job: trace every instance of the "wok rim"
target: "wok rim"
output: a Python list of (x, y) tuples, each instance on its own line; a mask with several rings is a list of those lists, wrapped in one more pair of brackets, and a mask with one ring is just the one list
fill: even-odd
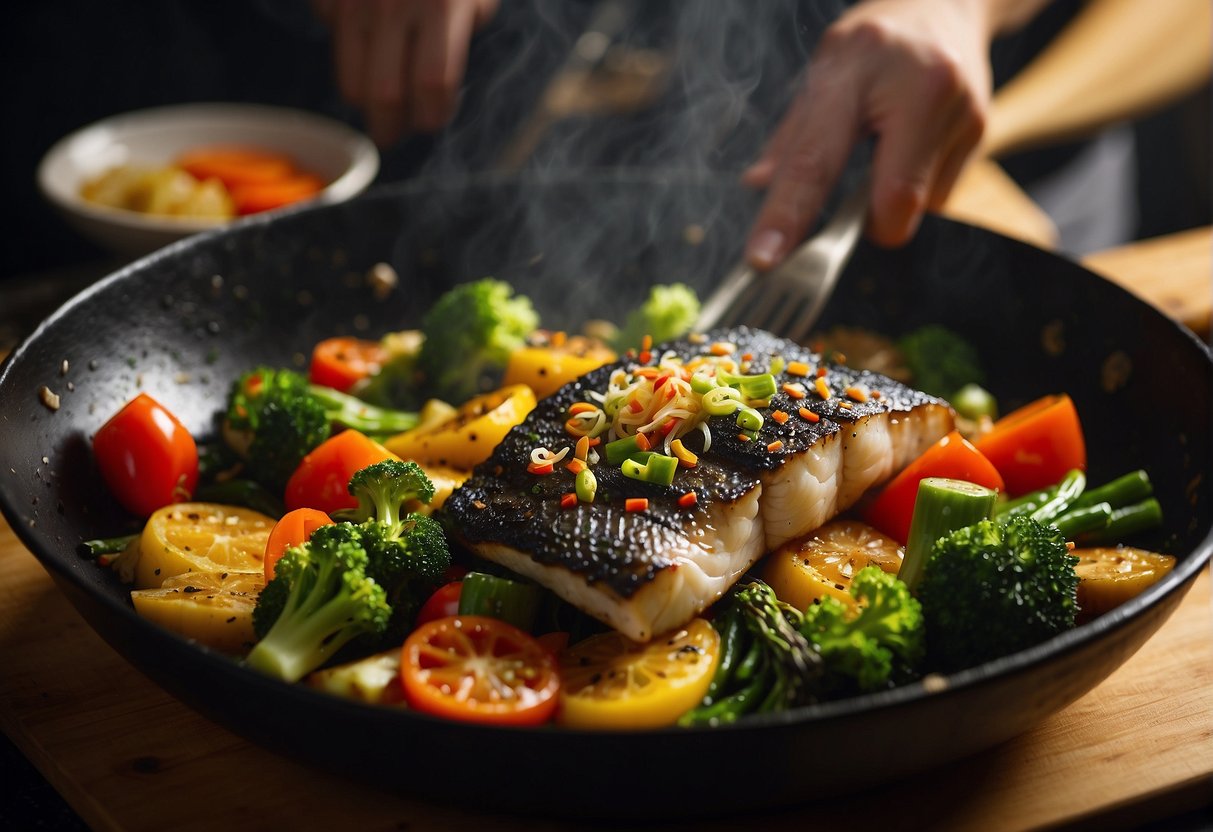
[[(195, 643), (139, 617), (132, 606), (108, 594), (95, 592), (83, 575), (67, 567), (75, 550), (63, 559), (25, 523), (14, 493), (0, 486), (0, 508), (15, 535), (57, 582), (64, 580), (121, 617), (152, 639), (160, 638), (184, 647), (188, 662), (202, 661), (240, 675), (245, 683), (270, 687), (279, 694), (339, 711), (353, 707), (362, 715), (370, 708), (395, 725), (422, 724), (440, 725), (454, 731), (535, 737), (558, 735), (590, 742), (605, 737), (640, 735), (667, 739), (763, 731), (851, 717), (875, 711), (908, 706), (934, 696), (955, 694), (1024, 673), (1084, 648), (1119, 631), (1178, 591), (1182, 596), (1213, 557), (1213, 527), (1165, 578), (1139, 595), (1102, 616), (1023, 651), (952, 674), (936, 674), (944, 683), (927, 685), (922, 680), (887, 690), (766, 714), (751, 715), (736, 723), (711, 727), (647, 729), (603, 732), (550, 726), (527, 728), (464, 725), (410, 710), (386, 708), (340, 699), (298, 684), (290, 684), (263, 676), (227, 655)], [(303, 205), (269, 216), (252, 216), (233, 225), (196, 234), (137, 259), (71, 296), (17, 345), (0, 366), (0, 392), (14, 368), (49, 329), (74, 310), (159, 261), (175, 258), (216, 239), (268, 224), (282, 225), (310, 213), (338, 210), (361, 203), (393, 200), (414, 192), (455, 191), (471, 187), (523, 182), (530, 186), (587, 182), (588, 176), (567, 177), (556, 174), (519, 175), (483, 173), (441, 179), (421, 178), (374, 187), (347, 203)], [(656, 181), (687, 185), (719, 183), (723, 177), (676, 171), (611, 173), (610, 183), (646, 185)], [(1099, 279), (1103, 277), (1069, 258), (981, 227), (935, 215), (928, 221), (992, 235)], [(1213, 371), (1213, 350), (1186, 327), (1110, 281), (1110, 285), (1167, 322), (1177, 336), (1195, 347)], [(90, 621), (90, 626), (135, 669), (142, 670), (123, 648), (109, 642)], [(185, 698), (157, 683), (177, 700), (192, 706)], [(69, 596), (67, 600), (83, 616), (80, 606)]]

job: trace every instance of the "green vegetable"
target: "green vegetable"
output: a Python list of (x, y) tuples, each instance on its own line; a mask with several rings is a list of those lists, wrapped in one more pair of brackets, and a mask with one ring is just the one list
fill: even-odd
[(948, 397), (969, 383), (980, 385), (986, 383), (979, 356), (975, 348), (954, 331), (938, 325), (928, 325), (908, 333), (899, 340), (898, 345), (913, 376), (916, 387), (935, 396)]
[(383, 588), (367, 574), (368, 558), (359, 528), (345, 522), (317, 529), (306, 544), (288, 549), (275, 567), (275, 578), (263, 589), (254, 612), (254, 628), (261, 637), (246, 659), (249, 666), (285, 681), (294, 682), (321, 665), (353, 638), (366, 633), (380, 633), (386, 628), (392, 611)]
[(417, 359), (417, 368), (426, 396), (459, 403), (495, 385), (498, 376), (505, 368), (511, 353), (524, 345), (526, 337), (538, 327), (539, 319), (529, 299), (522, 295), (515, 295), (511, 286), (503, 281), (486, 278), (458, 285), (441, 296), (425, 315), (422, 325), (424, 337)]
[(613, 466), (620, 466), (625, 461), (635, 455), (643, 452), (639, 444), (639, 433), (608, 442), (604, 448), (607, 463)]
[(393, 612), (381, 640), (385, 647), (402, 642), (413, 621), (420, 606), (438, 585), (451, 562), (451, 555), (440, 525), (432, 517), (407, 511), (407, 504), (413, 501), (428, 503), (434, 494), (432, 484), (417, 463), (387, 460), (366, 467), (355, 473), (347, 488), (360, 504), (356, 509), (341, 512), (334, 518), (357, 521), (368, 556), (367, 572), (385, 591)]
[(997, 495), (995, 491), (976, 484), (952, 479), (931, 477), (920, 480), (903, 561), (897, 577), (912, 591), (917, 588), (923, 568), (936, 541), (955, 530), (989, 517)]
[(996, 419), (998, 415), (998, 408), (997, 401), (991, 393), (976, 383), (967, 383), (954, 392), (949, 399), (956, 412), (966, 418), (974, 420), (984, 417)]
[(647, 299), (636, 309), (629, 314), (624, 325), (613, 337), (612, 346), (619, 352), (639, 348), (645, 335), (650, 336), (654, 344), (681, 337), (691, 331), (700, 313), (700, 303), (694, 291), (684, 284), (676, 283), (667, 285), (657, 285), (653, 287)]
[(585, 468), (577, 473), (575, 477), (575, 492), (580, 502), (590, 503), (594, 501), (597, 491), (597, 480), (596, 476), (590, 468)]
[(1028, 515), (1037, 510), (1055, 494), (1056, 487), (1034, 492), (1030, 492), (1014, 499), (997, 502), (992, 512), (992, 516), (999, 519), (1008, 519), (1013, 516), (1022, 515)]
[(678, 467), (678, 462), (677, 458), (653, 452), (644, 452), (624, 460), (621, 464), (621, 470), (625, 477), (649, 483), (668, 486), (672, 483)]
[(814, 680), (821, 674), (821, 660), (799, 629), (805, 617), (799, 610), (778, 600), (769, 586), (759, 580), (734, 587), (723, 602), (712, 624), (722, 635), (721, 659), (703, 701), (679, 720), (680, 725), (714, 725), (732, 722), (746, 714), (780, 710), (814, 701)]
[(1086, 506), (1068, 511), (1053, 521), (1051, 525), (1067, 540), (1072, 540), (1080, 534), (1105, 528), (1112, 518), (1113, 510), (1109, 503), (1103, 502), (1090, 506)]
[(244, 462), (244, 475), (279, 494), (304, 456), (330, 435), (330, 421), (323, 405), (312, 396), (305, 377), (290, 371), (259, 367), (245, 373), (234, 383), (229, 396), (223, 433), (226, 443)]
[(101, 556), (122, 553), (130, 543), (139, 538), (139, 534), (128, 535), (101, 539), (88, 540), (80, 542), (78, 549), (81, 556), (91, 559), (95, 559)]
[(1083, 544), (1120, 543), (1125, 538), (1137, 533), (1155, 528), (1163, 523), (1163, 515), (1161, 506), (1156, 498), (1150, 497), (1140, 502), (1114, 509), (1104, 528), (1082, 537)]
[(1085, 474), (1081, 470), (1075, 469), (1069, 472), (1058, 485), (1055, 492), (1046, 502), (1027, 515), (1039, 523), (1049, 524), (1067, 510), (1083, 492), (1086, 482)]
[(718, 371), (716, 377), (718, 383), (737, 389), (746, 400), (765, 400), (775, 395), (777, 388), (774, 376), (770, 373), (751, 375), (741, 375), (733, 374), (723, 371)]
[(1018, 515), (1004, 522), (984, 520), (951, 533), (936, 542), (923, 570), (917, 593), (924, 614), (929, 667), (946, 671), (958, 670), (1025, 649), (1073, 627), (1077, 609), (1075, 559), (1068, 551), (1064, 537), (1055, 529)]
[(330, 388), (317, 385), (309, 385), (308, 390), (324, 408), (328, 419), (332, 422), (371, 436), (386, 436), (409, 430), (417, 426), (419, 418), (416, 412), (394, 410), (376, 406), (356, 397)]
[(500, 619), (525, 631), (530, 631), (534, 625), (542, 594), (535, 585), (478, 572), (471, 572), (463, 577), (458, 611), (460, 615), (481, 615)]
[(1139, 502), (1152, 495), (1153, 491), (1152, 484), (1146, 472), (1140, 469), (1122, 476), (1097, 488), (1087, 490), (1074, 501), (1071, 508), (1075, 509), (1103, 502), (1110, 504), (1113, 509)]
[(762, 427), (764, 420), (762, 415), (756, 409), (746, 406), (742, 406), (738, 408), (736, 420), (736, 425), (743, 430), (750, 431), (757, 431)]
[(415, 414), (377, 408), (346, 394), (309, 384), (303, 376), (292, 371), (261, 366), (245, 373), (234, 383), (229, 396), (223, 430), (225, 443), (244, 462), (244, 476), (279, 494), (304, 456), (330, 436), (332, 424), (337, 423), (370, 435), (390, 434), (414, 426), (417, 419)]
[(875, 566), (869, 566), (860, 570), (853, 578), (850, 591), (858, 603), (858, 613), (836, 598), (826, 597), (806, 611), (801, 630), (821, 657), (825, 673), (817, 684), (826, 697), (874, 691), (886, 688), (913, 675), (924, 653), (924, 632), (922, 610), (918, 601), (913, 598), (908, 587), (896, 577)]

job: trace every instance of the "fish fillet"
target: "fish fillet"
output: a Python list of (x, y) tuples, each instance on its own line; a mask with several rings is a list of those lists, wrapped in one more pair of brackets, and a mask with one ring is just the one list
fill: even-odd
[[(595, 500), (562, 508), (562, 496), (573, 492), (573, 474), (560, 462), (547, 476), (527, 472), (533, 449), (570, 447), (575, 440), (565, 431), (571, 405), (596, 400), (618, 368), (635, 369), (635, 361), (597, 369), (544, 400), (448, 500), (444, 510), (459, 541), (477, 554), (536, 581), (577, 607), (640, 643), (686, 622), (720, 598), (765, 552), (812, 530), (853, 505), (868, 489), (885, 481), (953, 427), (953, 413), (946, 403), (874, 373), (824, 363), (821, 355), (762, 331), (734, 328), (660, 346), (650, 362), (691, 361), (730, 346), (750, 376), (773, 369), (779, 391), (758, 412), (764, 417), (760, 430), (748, 434), (737, 427), (735, 415), (710, 416), (711, 445), (694, 467), (679, 467), (671, 486), (661, 486), (630, 479), (603, 459), (591, 468), (599, 483)], [(645, 509), (628, 511), (627, 498), (647, 498)], [(698, 452), (699, 432), (683, 437)], [(826, 367), (819, 390), (817, 368)]]

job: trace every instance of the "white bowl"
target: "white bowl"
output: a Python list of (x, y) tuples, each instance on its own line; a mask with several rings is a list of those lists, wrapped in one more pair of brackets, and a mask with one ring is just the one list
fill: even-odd
[(151, 165), (168, 164), (183, 151), (207, 145), (232, 144), (253, 146), (285, 154), (329, 184), (312, 201), (334, 203), (353, 198), (371, 183), (379, 170), (379, 154), (370, 139), (338, 121), (303, 111), (252, 104), (204, 103), (162, 107), (122, 114), (99, 121), (70, 134), (51, 147), (38, 166), (37, 179), (41, 192), (77, 231), (110, 250), (126, 255), (141, 255), (193, 234), (221, 226), (233, 221), (148, 215), (92, 203), (80, 196), (81, 185), (111, 168), (125, 164)]

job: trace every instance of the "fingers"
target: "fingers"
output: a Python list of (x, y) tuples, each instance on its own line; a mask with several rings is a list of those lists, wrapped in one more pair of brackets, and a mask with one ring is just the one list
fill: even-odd
[(410, 118), (409, 96), (411, 65), (409, 59), (417, 37), (417, 23), (410, 9), (398, 3), (387, 2), (382, 3), (367, 35), (364, 85), (368, 91), (362, 105), (366, 116), (368, 133), (379, 146), (391, 145), (408, 130)]
[(312, 0), (316, 15), (332, 27), (335, 77), (342, 97), (363, 110), (371, 137), (382, 146), (394, 142), (411, 129), (434, 131), (441, 129), (453, 115), (466, 66), (471, 35), (495, 14), (499, 0)]
[(755, 184), (770, 183), (770, 189), (746, 244), (746, 259), (756, 269), (767, 270), (781, 262), (812, 226), (841, 173), (860, 130), (856, 75), (826, 60), (816, 64), (798, 101), (793, 105), (761, 158), (746, 172), (745, 180)]
[(451, 3), (431, 2), (421, 7), (419, 27), (424, 36), (418, 39), (416, 46), (412, 95), (414, 126), (423, 131), (436, 131), (441, 129), (453, 115), (460, 85), (466, 66), (469, 44), (477, 19), (477, 7), (467, 3)]
[(757, 268), (769, 268), (783, 259), (811, 227), (849, 157), (853, 143), (868, 133), (876, 138), (872, 169), (872, 198), (867, 233), (877, 243), (888, 246), (904, 245), (914, 234), (926, 209), (941, 206), (981, 134), (989, 94), (988, 31), (983, 18), (964, 5), (942, 5), (926, 0), (871, 0), (855, 5), (826, 32), (809, 69), (807, 84), (756, 161), (742, 174), (744, 183), (770, 189), (747, 244), (747, 260)]
[(342, 96), (356, 106), (362, 106), (366, 100), (365, 87), (366, 69), (364, 57), (366, 32), (369, 25), (368, 5), (356, 0), (336, 0), (329, 5), (333, 34), (334, 68), (339, 90)]

